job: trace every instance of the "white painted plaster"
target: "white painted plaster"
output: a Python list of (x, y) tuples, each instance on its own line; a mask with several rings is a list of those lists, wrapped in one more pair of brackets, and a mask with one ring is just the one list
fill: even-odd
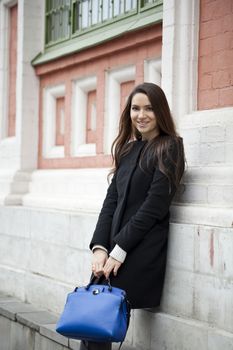
[(97, 80), (96, 76), (91, 76), (87, 77), (73, 81), (72, 98), (72, 114), (71, 121), (72, 119), (71, 129), (71, 133), (72, 137), (71, 142), (71, 152), (72, 156), (90, 156), (96, 155), (96, 144), (86, 144), (87, 120), (87, 112), (88, 92), (95, 90), (97, 85)]
[(161, 84), (161, 59), (155, 59), (151, 60), (145, 60), (144, 63), (144, 81), (147, 82), (151, 82), (156, 84), (160, 86)]
[(163, 19), (163, 34), (162, 57), (162, 87), (168, 99), (169, 104), (174, 116), (177, 121), (185, 114), (189, 113), (196, 109), (197, 101), (197, 77), (198, 73), (197, 69), (198, 53), (199, 14), (199, 0), (164, 0), (163, 4), (164, 8)]
[(120, 112), (120, 99), (121, 97), (120, 84), (135, 79), (135, 72), (136, 74), (135, 66), (127, 66), (129, 67), (124, 67), (114, 70), (106, 72), (106, 81), (105, 92), (106, 90), (105, 99), (105, 104), (104, 127), (104, 154), (110, 154), (111, 150), (111, 145), (117, 134), (119, 122)]
[(65, 85), (61, 84), (56, 86), (50, 87), (46, 87), (43, 92), (43, 132), (42, 136), (43, 140), (43, 158), (60, 158), (64, 157), (64, 146), (56, 146), (56, 99), (65, 96)]

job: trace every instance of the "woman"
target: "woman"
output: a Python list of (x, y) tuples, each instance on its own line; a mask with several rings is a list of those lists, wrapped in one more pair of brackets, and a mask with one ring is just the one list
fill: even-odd
[[(120, 119), (119, 133), (112, 146), (112, 152), (114, 161), (113, 178), (108, 190), (94, 233), (90, 246), (93, 252), (92, 267), (93, 274), (101, 280), (110, 277), (112, 285), (125, 290), (132, 308), (146, 308), (157, 307), (160, 303), (165, 274), (169, 221), (169, 207), (184, 171), (184, 155), (182, 139), (177, 134), (165, 94), (159, 86), (151, 83), (144, 83), (134, 88), (130, 95)], [(81, 344), (81, 349), (100, 350), (111, 350), (111, 343), (92, 343)]]

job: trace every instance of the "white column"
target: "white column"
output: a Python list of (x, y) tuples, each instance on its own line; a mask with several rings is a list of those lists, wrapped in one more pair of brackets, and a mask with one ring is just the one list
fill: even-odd
[[(39, 52), (43, 50), (44, 32), (44, 1), (36, 0), (32, 1), (28, 0), (21, 0), (17, 1), (7, 0), (1, 0), (0, 3), (0, 96), (0, 169), (22, 169), (35, 168), (37, 163), (38, 143), (38, 138), (39, 82), (35, 74), (34, 68), (31, 65), (31, 61)], [(18, 2), (18, 14), (17, 25), (18, 29), (17, 36), (17, 65), (16, 88), (16, 133), (15, 137), (7, 138), (7, 124), (8, 98), (7, 94), (8, 88), (8, 74), (9, 70), (8, 63), (9, 8)]]
[(174, 116), (178, 119), (185, 114), (189, 113), (196, 109), (197, 95), (197, 77), (198, 73), (197, 69), (198, 53), (199, 15), (199, 0), (164, 0), (163, 5), (164, 10), (163, 19), (163, 34), (162, 57), (162, 87), (166, 94), (170, 106)]
[[(0, 202), (5, 203), (9, 203), (7, 195), (11, 194), (15, 185), (12, 181), (17, 182), (15, 174), (19, 171), (33, 169), (37, 167), (38, 145), (38, 125), (39, 103), (39, 81), (31, 64), (32, 59), (43, 50), (44, 40), (44, 1), (38, 0), (20, 0), (16, 1), (8, 0), (1, 0), (0, 3), (0, 131), (0, 198)], [(9, 50), (8, 46), (9, 22), (9, 8), (17, 3), (18, 5), (17, 32), (17, 65), (16, 88), (16, 131), (14, 137), (7, 137), (7, 126), (8, 100), (7, 96), (8, 86), (8, 54)], [(10, 202), (14, 204), (20, 203), (20, 199), (13, 196), (10, 196), (15, 198)]]
[(17, 110), (18, 116), (16, 126), (16, 133), (18, 133), (20, 140), (21, 162), (21, 169), (29, 169), (37, 167), (38, 143), (38, 130), (39, 108), (39, 79), (35, 76), (35, 71), (31, 64), (32, 59), (40, 52), (43, 50), (44, 42), (44, 1), (38, 0), (25, 0), (23, 1), (19, 1), (18, 14), (18, 29), (19, 33), (18, 42), (18, 68), (17, 91)]
[(6, 136), (7, 124), (7, 104), (6, 102), (8, 98), (8, 93), (7, 95), (8, 87), (8, 55), (9, 49), (8, 45), (9, 41), (9, 8), (8, 10), (9, 2), (1, 1), (0, 4), (0, 140), (4, 139)]
[(17, 1), (7, 0), (2, 0), (0, 3), (0, 170), (8, 168), (12, 170), (18, 167), (18, 163), (17, 163), (19, 152), (19, 147), (17, 147), (16, 138), (14, 137), (8, 138), (7, 127), (8, 129), (8, 88), (9, 66), (9, 24), (9, 9), (17, 3)]

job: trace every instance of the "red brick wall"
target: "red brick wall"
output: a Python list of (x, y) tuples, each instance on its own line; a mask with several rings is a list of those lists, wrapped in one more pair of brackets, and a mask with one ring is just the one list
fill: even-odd
[(10, 28), (9, 33), (9, 85), (8, 118), (8, 136), (10, 137), (15, 135), (16, 108), (16, 80), (17, 58), (17, 15), (18, 11), (17, 4), (9, 9)]
[(200, 0), (200, 31), (199, 54), (199, 65), (198, 104), (198, 110), (206, 109), (219, 108), (229, 106), (233, 106), (233, 0)]
[[(127, 81), (121, 84), (121, 110), (127, 96), (130, 92), (134, 85), (138, 84), (144, 81), (144, 61), (148, 59), (156, 59), (161, 57), (162, 37), (162, 24), (157, 24), (133, 33), (127, 33), (120, 37), (99, 45), (68, 56), (65, 56), (58, 59), (36, 67), (36, 73), (40, 78), (39, 145), (38, 168), (61, 168), (106, 167), (111, 166), (111, 156), (104, 154), (104, 121), (105, 99), (107, 95), (107, 91), (105, 91), (106, 73), (110, 69), (116, 69), (131, 65), (135, 65), (135, 80)], [(63, 158), (44, 158), (43, 155), (43, 92), (45, 88), (59, 84), (65, 84), (65, 90), (64, 102), (65, 118), (64, 147), (65, 155)], [(97, 86), (95, 92), (89, 92), (87, 104), (87, 130), (86, 139), (87, 143), (96, 143), (96, 155), (90, 156), (71, 156), (71, 141), (72, 121), (71, 123), (72, 88), (73, 80), (88, 76), (97, 75)], [(91, 113), (91, 104), (96, 101), (96, 131), (90, 129)]]

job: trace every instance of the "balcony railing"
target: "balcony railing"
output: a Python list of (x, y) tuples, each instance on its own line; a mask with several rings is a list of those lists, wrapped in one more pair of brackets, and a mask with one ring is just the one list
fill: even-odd
[(129, 16), (134, 16), (139, 14), (142, 12), (154, 7), (162, 4), (162, 0), (84, 0), (46, 0), (46, 32), (45, 45), (49, 46), (74, 37), (74, 36), (81, 35), (96, 28), (110, 24), (123, 19)]

